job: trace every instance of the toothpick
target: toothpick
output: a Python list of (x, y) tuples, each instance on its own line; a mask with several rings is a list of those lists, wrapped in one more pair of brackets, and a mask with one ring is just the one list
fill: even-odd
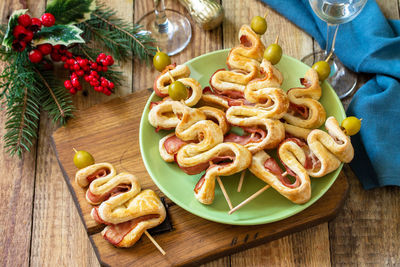
[(266, 11), (264, 15), (264, 19), (266, 19), (268, 11)]
[(275, 44), (278, 44), (279, 39), (279, 35), (278, 34), (275, 40)]
[(145, 232), (146, 235), (150, 240), (156, 247), (159, 250), (162, 255), (166, 255), (166, 253), (157, 242), (148, 232), (146, 229)]
[(221, 189), (226, 200), (230, 209), (231, 209), (232, 211), (233, 207), (231, 203), (230, 199), (227, 193), (221, 180), (219, 176), (217, 176), (217, 180)]
[(237, 192), (240, 192), (241, 190), (244, 178), (244, 177), (246, 170), (242, 171), (239, 182), (237, 190)]
[(288, 175), (287, 171), (286, 171), (282, 173), (282, 176), (284, 176)]
[(167, 71), (169, 75), (172, 82), (172, 83), (175, 82), (175, 81), (172, 75), (169, 70), (168, 68)]
[(157, 52), (160, 52), (158, 45), (157, 47)]
[(328, 62), (333, 54), (333, 51), (331, 51), (327, 58), (326, 57), (325, 62)]
[(78, 151), (74, 148), (73, 149), (73, 150), (76, 154)]
[(254, 194), (242, 202), (234, 208), (229, 211), (229, 215), (236, 211), (248, 203), (252, 200), (254, 199), (270, 187), (270, 185), (267, 185), (265, 186)]

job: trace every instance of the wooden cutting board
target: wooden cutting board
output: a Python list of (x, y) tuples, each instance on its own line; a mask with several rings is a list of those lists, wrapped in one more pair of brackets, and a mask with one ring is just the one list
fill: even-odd
[(299, 214), (277, 222), (263, 225), (251, 226), (236, 226), (221, 224), (205, 220), (188, 212), (166, 199), (169, 206), (168, 212), (173, 225), (173, 231), (162, 233), (154, 237), (167, 253), (163, 257), (152, 244), (147, 237), (143, 236), (132, 248), (126, 249), (116, 248), (103, 239), (100, 233), (104, 225), (98, 225), (90, 216), (91, 205), (85, 201), (85, 190), (79, 187), (74, 181), (74, 175), (77, 170), (72, 161), (74, 153), (73, 148), (90, 151), (97, 162), (109, 162), (115, 166), (118, 172), (125, 171), (133, 173), (138, 177), (143, 188), (150, 188), (156, 191), (160, 196), (164, 196), (152, 181), (145, 168), (140, 154), (139, 141), (139, 126), (141, 115), (147, 100), (150, 95), (150, 91), (141, 91), (122, 98), (118, 98), (102, 104), (77, 112), (75, 118), (70, 120), (66, 126), (58, 129), (52, 136), (54, 146), (60, 166), (98, 258), (102, 265), (111, 266), (156, 266), (196, 265), (279, 238), (285, 235), (316, 225), (334, 218), (343, 204), (348, 192), (348, 182), (342, 171), (339, 176), (328, 192), (317, 202)]

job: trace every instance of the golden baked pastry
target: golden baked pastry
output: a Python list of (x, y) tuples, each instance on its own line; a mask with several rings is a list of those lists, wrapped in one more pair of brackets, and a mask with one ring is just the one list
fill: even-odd
[(240, 45), (232, 49), (229, 54), (226, 63), (229, 69), (230, 70), (219, 70), (214, 73), (210, 79), (210, 84), (214, 91), (224, 95), (233, 96), (233, 98), (237, 98), (237, 96), (243, 96), (244, 89), (246, 84), (253, 79), (259, 76), (259, 66), (262, 59), (264, 50), (265, 48), (259, 36), (247, 25), (243, 25), (239, 32)]
[(282, 123), (278, 120), (271, 119), (260, 117), (256, 115), (252, 114), (248, 116), (244, 114), (240, 116), (231, 116), (230, 109), (235, 107), (231, 107), (228, 111), (226, 116), (229, 123), (233, 125), (241, 127), (248, 134), (240, 136), (236, 134), (232, 133), (225, 136), (224, 141), (228, 141), (238, 143), (243, 145), (250, 150), (251, 153), (253, 154), (261, 150), (267, 149), (271, 149), (276, 148), (279, 144), (285, 137), (285, 129)]
[(291, 88), (287, 93), (290, 102), (288, 111), (283, 117), (285, 121), (292, 125), (310, 129), (317, 128), (321, 126), (325, 122), (326, 118), (326, 113), (324, 108), (318, 100), (320, 99), (322, 93), (317, 72), (311, 68), (306, 72), (304, 79), (302, 79), (302, 84), (306, 87)]
[[(105, 176), (97, 177), (92, 180), (86, 193), (86, 197), (89, 203), (93, 205), (101, 204), (92, 209), (91, 215), (96, 222), (103, 223), (107, 225), (102, 232), (102, 236), (113, 245), (117, 247), (130, 247), (138, 240), (147, 229), (152, 228), (162, 223), (166, 217), (166, 211), (161, 201), (154, 191), (148, 189), (143, 192), (137, 179), (134, 175), (127, 173), (121, 173), (116, 176), (114, 171)], [(101, 168), (108, 168), (111, 170), (115, 170), (110, 163), (101, 163), (92, 165), (78, 171), (76, 175), (76, 181), (84, 181), (95, 174)], [(86, 183), (78, 183), (81, 187)]]
[[(316, 128), (307, 134), (307, 143), (297, 138), (286, 138), (280, 145), (278, 149), (278, 154), (281, 161), (286, 169), (284, 173), (274, 159), (270, 158), (266, 152), (260, 151), (253, 156), (252, 163), (249, 170), (258, 177), (269, 184), (280, 193), (295, 203), (299, 204), (307, 202), (311, 196), (309, 176), (314, 177), (321, 177), (335, 170), (340, 166), (341, 162), (350, 162), (355, 154), (349, 138), (341, 129), (337, 121), (334, 117), (329, 117), (326, 121), (325, 126), (328, 133)], [(293, 183), (286, 177), (290, 175), (296, 180)], [(304, 135), (304, 132), (299, 134)]]
[(179, 65), (177, 66), (173, 65), (169, 65), (156, 79), (154, 83), (153, 89), (157, 95), (164, 98), (168, 96), (168, 86), (172, 83), (170, 75), (176, 80), (181, 82), (187, 87), (189, 91), (188, 98), (183, 102), (189, 106), (193, 106), (197, 104), (201, 98), (202, 94), (202, 88), (199, 82), (193, 78), (189, 78), (190, 73), (190, 69), (185, 65)]

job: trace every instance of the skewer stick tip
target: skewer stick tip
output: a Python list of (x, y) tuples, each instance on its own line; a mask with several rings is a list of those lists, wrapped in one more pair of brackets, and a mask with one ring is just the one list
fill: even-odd
[(228, 212), (229, 215), (231, 215), (231, 214), (239, 209), (244, 206), (252, 200), (254, 199), (270, 187), (271, 186), (267, 184), (267, 185), (262, 188), (258, 191), (245, 200), (235, 207)]
[(331, 51), (328, 56), (325, 60), (327, 62), (328, 62), (333, 54), (333, 51)]
[(153, 237), (149, 234), (147, 230), (145, 232), (146, 235), (150, 240), (156, 247), (159, 250), (162, 255), (166, 255), (166, 253), (162, 248)]
[(175, 82), (175, 81), (172, 75), (169, 70), (168, 68), (167, 71), (169, 75), (172, 82), (172, 83)]
[(243, 184), (244, 178), (244, 177), (246, 170), (242, 171), (239, 182), (237, 190), (237, 192), (240, 192)]
[(78, 151), (74, 148), (73, 149), (73, 150), (76, 154)]
[(264, 19), (266, 19), (268, 12), (267, 10), (264, 15)]
[(217, 176), (217, 180), (221, 189), (226, 200), (230, 209), (232, 210), (233, 208), (232, 204), (229, 197), (221, 180), (219, 176)]
[(158, 45), (157, 47), (157, 52), (160, 52)]
[(279, 36), (278, 34), (275, 40), (275, 44), (278, 44), (279, 40)]

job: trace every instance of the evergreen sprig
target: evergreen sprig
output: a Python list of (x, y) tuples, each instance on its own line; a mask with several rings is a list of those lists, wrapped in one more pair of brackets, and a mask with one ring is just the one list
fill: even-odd
[(5, 128), (7, 131), (4, 137), (6, 151), (12, 155), (21, 156), (24, 151), (29, 151), (34, 141), (37, 137), (37, 131), (39, 119), (40, 105), (40, 91), (36, 83), (36, 74), (29, 61), (26, 53), (13, 53), (8, 57), (9, 62), (0, 75), (1, 82), (0, 86), (3, 90), (0, 96), (0, 99), (6, 98), (7, 107)]
[(83, 30), (83, 39), (98, 43), (102, 43), (114, 57), (117, 60), (123, 61), (134, 56), (138, 57), (141, 60), (148, 62), (155, 53), (156, 49), (153, 45), (154, 41), (148, 32), (143, 31), (143, 27), (139, 24), (135, 24), (129, 23), (115, 16), (116, 11), (104, 5), (98, 5), (95, 11), (91, 15), (90, 19), (76, 25)]

